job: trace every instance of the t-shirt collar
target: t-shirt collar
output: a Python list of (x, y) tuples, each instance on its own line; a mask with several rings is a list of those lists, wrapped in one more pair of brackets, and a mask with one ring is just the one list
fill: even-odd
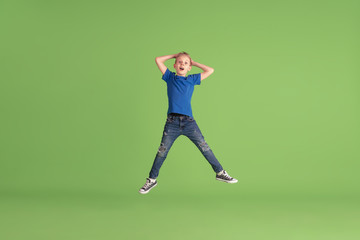
[(176, 77), (181, 78), (188, 78), (186, 76), (184, 77), (185, 76), (180, 76), (176, 74), (175, 75), (175, 79)]

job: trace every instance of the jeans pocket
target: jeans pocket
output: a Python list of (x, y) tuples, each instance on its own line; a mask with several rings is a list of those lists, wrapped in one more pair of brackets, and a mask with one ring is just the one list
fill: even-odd
[(191, 122), (195, 121), (194, 120), (194, 118), (192, 117), (188, 117), (188, 121)]
[(173, 121), (173, 117), (172, 116), (168, 116), (166, 122), (168, 123), (172, 123)]

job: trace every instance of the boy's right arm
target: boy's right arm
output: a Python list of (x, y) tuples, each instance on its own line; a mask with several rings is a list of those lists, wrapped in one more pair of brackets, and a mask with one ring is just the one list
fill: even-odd
[(166, 71), (167, 68), (164, 63), (165, 61), (173, 58), (176, 58), (177, 54), (173, 54), (169, 55), (161, 56), (155, 58), (155, 61), (158, 67), (162, 73), (164, 75)]

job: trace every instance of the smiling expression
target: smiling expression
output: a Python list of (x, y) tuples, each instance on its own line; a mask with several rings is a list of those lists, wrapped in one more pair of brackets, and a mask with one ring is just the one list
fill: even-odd
[(185, 55), (179, 55), (181, 56), (177, 57), (176, 62), (174, 65), (175, 70), (176, 70), (177, 75), (186, 77), (187, 72), (191, 70), (190, 58)]

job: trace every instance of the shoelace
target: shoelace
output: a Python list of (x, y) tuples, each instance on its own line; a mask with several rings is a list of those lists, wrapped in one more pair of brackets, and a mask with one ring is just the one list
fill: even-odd
[(227, 174), (228, 173), (224, 171), (222, 175), (224, 175), (222, 176), (228, 180), (231, 180), (233, 178), (231, 177)]
[(150, 187), (151, 183), (152, 184), (150, 180), (147, 180), (147, 181), (143, 187), (143, 189), (148, 189), (146, 188)]

